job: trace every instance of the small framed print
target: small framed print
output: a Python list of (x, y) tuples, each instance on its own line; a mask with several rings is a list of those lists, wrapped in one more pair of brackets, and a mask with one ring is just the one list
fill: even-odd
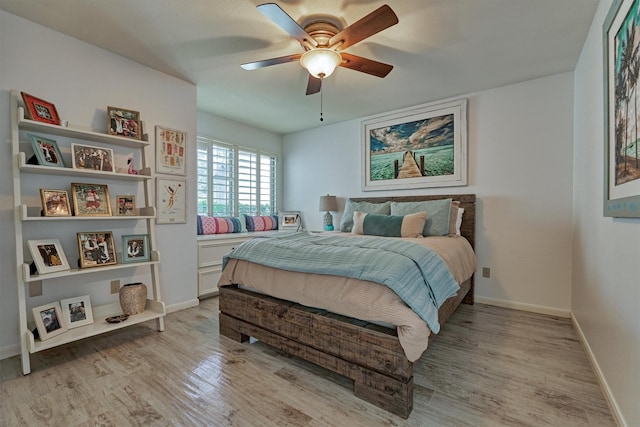
[(126, 235), (122, 236), (122, 259), (123, 263), (145, 262), (150, 260), (149, 236), (146, 234), (139, 234), (137, 235)]
[(140, 114), (139, 112), (116, 107), (108, 106), (107, 108), (108, 124), (108, 133), (111, 135), (115, 135), (135, 139), (141, 139), (141, 131)]
[(71, 211), (68, 193), (66, 190), (58, 190), (40, 189), (42, 208), (42, 216), (71, 216)]
[(32, 309), (34, 319), (39, 336), (42, 341), (53, 337), (67, 331), (67, 326), (65, 322), (59, 302), (54, 302), (49, 304), (43, 305)]
[(44, 240), (28, 240), (28, 246), (39, 275), (60, 271), (69, 270), (70, 266), (66, 258), (61, 244), (58, 239), (48, 239)]
[(135, 201), (136, 199), (134, 195), (116, 195), (116, 215), (128, 216), (126, 215), (132, 216), (136, 215), (136, 206)]
[(300, 225), (300, 212), (279, 212), (278, 214), (280, 222), (279, 227), (281, 229), (297, 229)]
[(105, 232), (83, 232), (77, 233), (78, 250), (80, 257), (80, 268), (98, 267), (117, 264), (113, 235), (109, 230)]
[(89, 295), (79, 297), (71, 298), (61, 300), (60, 302), (62, 310), (62, 315), (69, 330), (70, 329), (86, 325), (93, 323), (93, 317), (91, 304)]
[(156, 185), (156, 191), (157, 193), (156, 202), (158, 206), (158, 214), (156, 220), (158, 224), (186, 223), (186, 180), (182, 179), (171, 179), (157, 178)]
[(108, 186), (103, 184), (93, 184), (71, 183), (71, 189), (74, 211), (76, 216), (111, 216), (112, 214), (109, 195)]
[(56, 141), (54, 140), (31, 134), (28, 134), (32, 148), (33, 148), (35, 156), (39, 165), (58, 167), (64, 167), (62, 156)]
[(73, 169), (82, 169), (94, 171), (111, 172), (115, 172), (113, 150), (107, 148), (95, 147), (87, 145), (71, 143), (72, 165)]
[(186, 175), (185, 164), (187, 133), (182, 131), (156, 126), (156, 172), (161, 174)]
[(54, 104), (51, 103), (38, 98), (24, 92), (20, 92), (25, 105), (25, 110), (28, 116), (32, 120), (56, 125), (60, 125), (60, 119)]

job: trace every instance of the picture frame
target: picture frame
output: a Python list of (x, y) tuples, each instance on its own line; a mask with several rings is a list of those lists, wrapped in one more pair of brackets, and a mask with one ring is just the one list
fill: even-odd
[(640, 151), (637, 131), (632, 130), (640, 128), (638, 118), (640, 103), (634, 94), (640, 84), (640, 79), (633, 67), (640, 59), (637, 34), (640, 29), (640, 0), (615, 0), (612, 4), (603, 25), (604, 81), (604, 164), (603, 216), (608, 217), (617, 217), (640, 218)]
[(163, 174), (181, 175), (186, 176), (186, 153), (187, 133), (183, 131), (168, 128), (160, 126), (156, 126), (156, 173)]
[(113, 235), (112, 231), (102, 231), (100, 232), (81, 232), (77, 233), (77, 238), (79, 257), (79, 268), (88, 268), (105, 266), (117, 264), (117, 260)]
[(157, 211), (156, 224), (167, 224), (186, 223), (186, 179), (174, 179), (156, 178), (156, 195)]
[(89, 294), (78, 297), (63, 299), (60, 302), (63, 317), (68, 329), (70, 329), (94, 323), (91, 303)]
[(290, 211), (286, 212), (278, 212), (279, 222), (279, 229), (298, 229), (301, 225), (301, 219), (299, 211)]
[(117, 195), (115, 199), (116, 200), (115, 207), (115, 215), (120, 216), (134, 216), (137, 214), (136, 203), (136, 195)]
[(42, 216), (62, 216), (64, 217), (72, 215), (68, 192), (65, 190), (41, 189), (40, 190), (42, 209)]
[(28, 134), (29, 140), (34, 152), (35, 157), (39, 165), (55, 167), (65, 167), (61, 152), (55, 140), (32, 134)]
[(71, 194), (73, 202), (73, 207), (75, 216), (112, 216), (108, 186), (104, 184), (71, 183)]
[(56, 301), (51, 303), (32, 308), (33, 318), (41, 341), (49, 339), (67, 331), (68, 328), (61, 309), (60, 303)]
[(24, 92), (20, 92), (25, 106), (25, 112), (29, 119), (55, 125), (60, 125), (60, 118), (54, 104)]
[(142, 133), (140, 117), (140, 113), (137, 111), (130, 110), (117, 107), (107, 106), (108, 134), (120, 136), (140, 140)]
[(27, 244), (39, 275), (42, 275), (70, 269), (70, 266), (64, 253), (62, 245), (58, 239), (45, 239), (41, 240), (28, 240)]
[(150, 261), (150, 257), (149, 234), (138, 234), (134, 235), (122, 235), (122, 262), (127, 263), (146, 262)]
[(115, 173), (114, 157), (114, 153), (112, 149), (92, 146), (83, 144), (72, 143), (71, 148), (72, 168), (93, 171), (98, 171), (102, 172)]
[(443, 103), (427, 104), (372, 117), (361, 122), (363, 144), (362, 167), (362, 190), (366, 191), (461, 186), (467, 185), (467, 98)]

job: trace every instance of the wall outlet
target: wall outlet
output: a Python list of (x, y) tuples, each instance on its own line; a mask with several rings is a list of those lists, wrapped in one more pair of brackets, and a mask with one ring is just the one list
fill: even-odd
[(120, 280), (114, 280), (110, 282), (110, 288), (111, 294), (114, 294), (119, 293), (120, 287)]
[(490, 268), (488, 267), (483, 267), (482, 272), (482, 277), (485, 278), (490, 278)]

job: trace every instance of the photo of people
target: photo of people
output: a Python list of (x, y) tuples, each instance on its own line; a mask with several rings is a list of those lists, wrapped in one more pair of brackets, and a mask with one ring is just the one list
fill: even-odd
[(52, 332), (61, 328), (60, 322), (57, 316), (56, 312), (55, 307), (51, 307), (44, 310), (40, 311), (40, 316), (43, 322), (45, 330), (48, 332)]
[(93, 316), (90, 298), (89, 294), (83, 296), (70, 298), (61, 300), (60, 302), (62, 309), (62, 316), (68, 329), (75, 328), (93, 323)]
[(120, 196), (116, 196), (117, 208), (117, 215), (136, 215), (135, 206), (135, 196), (131, 195), (126, 195), (122, 196), (118, 195)]
[(139, 112), (113, 107), (108, 107), (107, 110), (109, 125), (109, 134), (114, 135), (137, 139), (141, 139)]
[(107, 172), (115, 172), (113, 157), (114, 159), (113, 151), (110, 149), (77, 144), (71, 144), (72, 156), (72, 164), (73, 168)]
[[(34, 151), (34, 154), (37, 164), (45, 166), (64, 167), (62, 156), (56, 141), (51, 139), (42, 137), (37, 135), (29, 134), (30, 143)], [(31, 163), (33, 160), (29, 159)]]
[(61, 244), (58, 239), (47, 239), (45, 240), (27, 240), (28, 247), (37, 271), (39, 275), (42, 275), (59, 271), (71, 269), (66, 258)]
[(33, 318), (38, 331), (34, 331), (34, 338), (40, 338), (40, 340), (45, 340), (55, 336), (64, 332), (67, 330), (67, 322), (65, 322), (59, 301), (32, 308)]
[(77, 233), (78, 239), (79, 252), (81, 256), (81, 268), (117, 264), (115, 249), (113, 240), (113, 236), (111, 232), (100, 232), (98, 233)]
[(146, 234), (142, 234), (138, 235), (128, 235), (122, 236), (123, 242), (123, 262), (141, 262), (150, 260), (149, 245), (149, 236)]
[(76, 302), (68, 304), (69, 312), (69, 318), (71, 323), (82, 321), (86, 320), (86, 315), (85, 306), (83, 301), (78, 301), (80, 302)]
[(40, 189), (43, 212), (42, 212), (43, 216), (71, 216), (70, 204), (67, 191), (63, 190), (52, 190)]
[(112, 216), (108, 189), (107, 185), (99, 184), (89, 184), (71, 183), (74, 211), (76, 216)]
[(59, 266), (63, 264), (59, 256), (56, 248), (54, 244), (45, 244), (43, 245), (39, 245), (38, 249), (43, 260), (45, 266)]

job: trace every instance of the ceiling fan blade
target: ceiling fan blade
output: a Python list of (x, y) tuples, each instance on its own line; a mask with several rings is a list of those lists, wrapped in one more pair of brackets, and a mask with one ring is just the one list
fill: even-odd
[(389, 27), (399, 23), (398, 17), (388, 5), (384, 5), (344, 29), (329, 40), (329, 46), (333, 46), (338, 45), (338, 49), (342, 50)]
[(311, 75), (309, 75), (308, 83), (306, 93), (306, 95), (309, 95), (314, 94), (320, 92), (322, 83), (322, 80)]
[(317, 48), (317, 43), (300, 25), (275, 3), (266, 3), (257, 6), (257, 9), (277, 25), (303, 45), (310, 45)]
[(393, 69), (393, 66), (388, 64), (383, 63), (344, 52), (340, 52), (343, 60), (340, 66), (383, 78)]
[(253, 70), (263, 68), (269, 66), (285, 63), (297, 61), (301, 58), (301, 54), (295, 54), (291, 55), (252, 62), (241, 64), (241, 67), (246, 70)]

